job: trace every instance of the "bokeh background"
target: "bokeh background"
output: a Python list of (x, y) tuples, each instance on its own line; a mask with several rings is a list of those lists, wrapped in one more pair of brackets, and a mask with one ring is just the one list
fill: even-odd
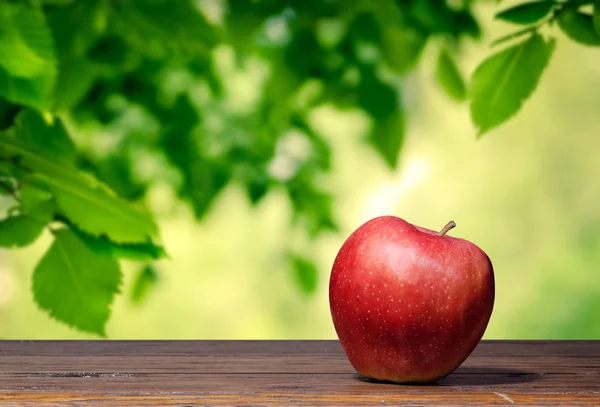
[[(600, 55), (596, 49), (579, 46), (557, 32), (557, 49), (537, 89), (514, 119), (478, 139), (466, 103), (457, 103), (446, 96), (435, 79), (436, 46), (427, 44), (417, 67), (401, 77), (407, 126), (397, 168), (392, 170), (363, 139), (371, 124), (362, 111), (340, 109), (327, 104), (314, 106), (306, 116), (309, 123), (331, 146), (331, 168), (319, 176), (319, 182), (330, 192), (338, 229), (311, 235), (289, 221), (294, 215), (285, 191), (273, 189), (255, 206), (249, 202), (245, 188), (233, 182), (220, 191), (199, 222), (189, 205), (177, 199), (171, 188), (157, 176), (143, 198), (156, 217), (169, 258), (155, 263), (159, 279), (139, 303), (130, 299), (138, 264), (124, 262), (125, 284), (114, 305), (107, 329), (109, 338), (249, 339), (301, 339), (336, 338), (329, 312), (327, 288), (331, 264), (344, 239), (359, 225), (377, 215), (392, 214), (422, 226), (437, 230), (453, 218), (459, 226), (450, 233), (476, 243), (486, 251), (494, 264), (497, 288), (495, 308), (485, 338), (600, 338), (600, 158), (600, 91)], [(0, 338), (92, 338), (52, 320), (35, 306), (30, 288), (33, 267), (50, 242), (45, 235), (32, 246), (20, 250), (0, 251)], [(265, 74), (258, 63), (237, 66), (226, 46), (212, 53), (232, 104), (249, 105), (258, 96), (257, 84)], [(457, 62), (467, 75), (490, 53), (489, 41), (515, 29), (492, 18), (498, 7), (492, 2), (482, 2), (473, 8), (482, 29), (482, 39), (462, 43)], [(284, 253), (291, 248), (313, 260), (319, 273), (314, 291), (302, 289)], [(107, 131), (73, 122), (78, 147), (97, 152), (112, 148)], [(142, 119), (133, 115), (110, 126), (137, 126)], [(145, 171), (151, 175), (160, 170), (150, 161)], [(301, 141), (289, 148), (302, 150)]]

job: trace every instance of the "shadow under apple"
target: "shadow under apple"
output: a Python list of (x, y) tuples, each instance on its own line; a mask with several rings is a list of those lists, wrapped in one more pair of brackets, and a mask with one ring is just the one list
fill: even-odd
[(462, 387), (475, 386), (486, 386), (515, 384), (533, 382), (540, 378), (541, 374), (532, 372), (528, 372), (516, 369), (485, 367), (481, 367), (473, 368), (466, 367), (459, 368), (449, 375), (434, 383), (415, 384), (403, 384), (387, 381), (382, 381), (364, 377), (359, 375), (355, 375), (355, 379), (362, 382), (366, 382), (384, 384), (412, 386), (458, 386)]

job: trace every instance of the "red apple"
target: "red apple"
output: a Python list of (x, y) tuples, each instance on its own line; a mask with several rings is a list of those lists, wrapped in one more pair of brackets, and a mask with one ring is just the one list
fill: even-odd
[(493, 268), (489, 258), (478, 246), (466, 240), (445, 235), (455, 224), (451, 221), (440, 233), (408, 223), (399, 217), (383, 216), (368, 221), (351, 234), (341, 247), (332, 268), (329, 291), (331, 313), (335, 329), (349, 361), (360, 375), (370, 378), (403, 383), (422, 383), (436, 381), (451, 373), (468, 357), (483, 336), (492, 312), (494, 300), (494, 283)]

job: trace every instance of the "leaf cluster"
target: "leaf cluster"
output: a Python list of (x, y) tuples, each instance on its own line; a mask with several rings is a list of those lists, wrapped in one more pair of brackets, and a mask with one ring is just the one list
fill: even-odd
[(549, 34), (543, 35), (542, 30), (549, 29), (556, 23), (561, 31), (569, 38), (581, 44), (589, 46), (600, 46), (600, 3), (596, 1), (573, 0), (560, 2), (555, 0), (540, 0), (526, 2), (504, 10), (496, 14), (496, 19), (526, 27), (494, 41), (494, 45), (518, 41), (485, 59), (477, 68), (473, 74), (471, 84), (471, 118), (478, 128), (480, 135), (501, 124), (517, 113), (526, 99), (533, 93), (555, 49), (555, 39)]
[(0, 181), (8, 195), (15, 203), (11, 213), (0, 221), (0, 247), (21, 247), (33, 243), (45, 229), (51, 233), (53, 242), (34, 270), (32, 288), (34, 297), (39, 306), (55, 318), (76, 328), (104, 336), (104, 328), (110, 313), (110, 305), (121, 284), (121, 274), (118, 260), (124, 258), (136, 260), (150, 261), (163, 257), (166, 253), (156, 241), (158, 231), (154, 222), (148, 214), (117, 197), (106, 185), (75, 167), (75, 148), (59, 118), (50, 123), (34, 110), (24, 109), (17, 115), (12, 127), (0, 135)]

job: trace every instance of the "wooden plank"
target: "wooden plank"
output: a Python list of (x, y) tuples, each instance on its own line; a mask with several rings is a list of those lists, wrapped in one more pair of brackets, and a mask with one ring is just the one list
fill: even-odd
[[(267, 341), (255, 340), (199, 340), (195, 341), (185, 340), (169, 340), (165, 341), (145, 340), (138, 341), (118, 340), (101, 340), (79, 341), (60, 340), (20, 341), (8, 340), (0, 342), (0, 356), (59, 356), (66, 355), (75, 356), (79, 355), (90, 356), (143, 356), (147, 355), (156, 356), (162, 355), (167, 356), (210, 355), (214, 356), (227, 355), (265, 354), (270, 355), (324, 355), (337, 354), (342, 355), (343, 351), (338, 341), (332, 340), (301, 340), (297, 341), (281, 340), (271, 340)], [(294, 346), (290, 346), (293, 341)]]
[[(216, 374), (229, 373), (301, 373), (305, 372), (316, 373), (348, 373), (354, 371), (346, 357), (342, 355), (283, 355), (252, 354), (248, 355), (235, 355), (143, 356), (0, 356), (0, 373), (21, 373), (33, 371), (39, 373), (85, 372), (91, 369), (96, 372), (129, 373), (212, 373)], [(600, 372), (600, 357), (573, 357), (549, 356), (537, 359), (517, 357), (472, 356), (456, 371), (464, 373), (511, 373), (515, 375), (530, 373), (542, 374), (547, 373), (577, 373), (594, 374)]]
[(83, 373), (23, 374), (0, 374), (0, 392), (61, 391), (69, 392), (86, 391), (97, 391), (102, 393), (159, 392), (193, 392), (199, 394), (222, 393), (233, 394), (282, 391), (287, 392), (299, 392), (309, 394), (324, 394), (328, 393), (345, 394), (359, 393), (364, 394), (393, 394), (398, 392), (429, 393), (434, 392), (452, 393), (463, 392), (476, 393), (494, 391), (510, 393), (519, 393), (525, 390), (530, 393), (584, 393), (597, 392), (600, 397), (600, 375), (532, 374), (515, 376), (511, 374), (497, 373), (484, 374), (462, 373), (452, 374), (435, 385), (403, 385), (370, 381), (363, 378), (354, 373), (342, 374), (313, 374), (307, 373), (285, 374), (130, 374), (82, 372)]
[[(92, 368), (97, 372), (132, 373), (170, 372), (189, 373), (291, 373), (309, 372), (314, 373), (347, 373), (353, 370), (337, 341), (294, 341), (292, 346), (291, 341), (69, 341), (0, 341), (0, 372), (14, 373), (32, 371), (40, 373), (65, 372), (84, 372)], [(597, 373), (600, 366), (600, 342), (586, 341), (539, 341), (515, 342), (483, 341), (458, 371), (484, 374), (497, 371), (516, 374), (533, 373)]]
[(529, 357), (544, 356), (574, 356), (578, 357), (589, 356), (600, 356), (600, 341), (594, 340), (567, 340), (563, 341), (557, 340), (527, 340), (523, 341), (511, 340), (483, 340), (474, 350), (473, 355), (482, 355), (486, 354), (496, 356), (525, 356)]
[(369, 381), (357, 375), (350, 365), (337, 341), (32, 341), (0, 341), (0, 400), (2, 405), (22, 405), (38, 403), (45, 405), (70, 405), (87, 402), (108, 405), (188, 405), (197, 403), (215, 405), (380, 405), (396, 404), (429, 405), (600, 405), (600, 341), (484, 341), (458, 370), (435, 385), (421, 386), (407, 386)]
[(81, 405), (136, 407), (144, 405), (169, 406), (193, 406), (197, 405), (210, 406), (322, 406), (395, 406), (399, 405), (422, 406), (569, 406), (600, 406), (600, 398), (596, 395), (578, 395), (574, 397), (568, 394), (534, 394), (526, 393), (509, 395), (498, 392), (457, 394), (453, 393), (416, 394), (408, 392), (384, 395), (346, 394), (301, 394), (293, 392), (262, 392), (242, 395), (220, 394), (203, 395), (170, 393), (162, 394), (99, 394), (95, 392), (73, 393), (51, 393), (19, 394), (0, 395), (0, 402), (5, 406), (40, 405), (51, 407)]
[[(91, 356), (150, 355), (154, 356), (189, 355), (237, 355), (241, 354), (296, 355), (300, 354), (317, 355), (344, 355), (338, 340), (301, 340), (297, 341), (281, 340), (233, 340), (229, 341), (211, 340), (190, 341), (186, 340), (166, 341), (144, 340), (138, 341), (116, 340), (100, 340), (80, 341), (58, 340), (24, 341), (6, 340), (0, 342), (0, 356), (84, 355)], [(525, 341), (483, 340), (474, 351), (472, 355), (509, 356), (528, 356), (526, 357), (569, 355), (578, 357), (591, 356), (600, 356), (600, 341), (583, 340), (564, 341), (529, 340)]]

